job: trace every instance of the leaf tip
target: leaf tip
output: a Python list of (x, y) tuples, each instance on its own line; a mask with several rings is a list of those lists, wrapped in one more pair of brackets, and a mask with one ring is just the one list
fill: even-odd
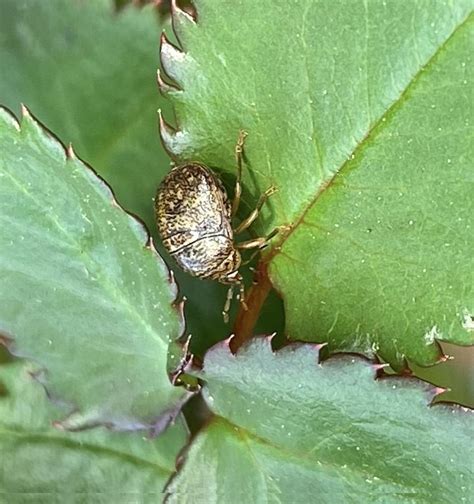
[(314, 344), (315, 349), (319, 352), (324, 348), (327, 347), (328, 343), (329, 342), (324, 342), (320, 343)]
[(175, 160), (179, 152), (181, 154), (186, 147), (187, 141), (185, 132), (176, 129), (171, 126), (163, 117), (161, 109), (159, 109), (158, 112), (159, 118), (159, 122), (160, 138), (164, 148), (169, 155)]
[(69, 143), (66, 149), (66, 155), (68, 159), (72, 160), (76, 160), (77, 158), (75, 152), (71, 143)]
[(162, 33), (160, 40), (160, 56), (161, 64), (166, 75), (168, 76), (179, 84), (178, 75), (182, 72), (181, 68), (186, 58), (186, 54), (170, 42), (165, 33)]
[(66, 153), (67, 149), (60, 139), (47, 126), (34, 116), (28, 108), (23, 104), (21, 104), (21, 124), (20, 129), (26, 134), (32, 134), (40, 137), (48, 143), (48, 147), (55, 151), (62, 160), (66, 159)]
[(273, 340), (276, 336), (277, 334), (278, 333), (274, 332), (266, 336), (265, 337), (265, 338), (270, 346), (271, 348), (273, 345)]
[(159, 122), (160, 132), (161, 135), (163, 140), (168, 139), (175, 136), (176, 134), (176, 130), (168, 123), (165, 120), (161, 109), (158, 109)]
[(163, 45), (169, 42), (168, 41), (168, 40), (164, 31), (163, 31), (160, 36), (160, 53)]
[(161, 70), (159, 69), (158, 68), (156, 77), (157, 81), (158, 88), (160, 92), (163, 96), (166, 96), (173, 92), (176, 92), (181, 90), (176, 86), (169, 84), (163, 79)]
[(178, 20), (181, 19), (185, 20), (186, 22), (190, 22), (194, 24), (196, 24), (196, 14), (194, 10), (193, 14), (192, 14), (178, 6), (177, 1), (178, 0), (171, 0), (171, 11), (173, 19), (173, 21), (176, 17)]
[(390, 368), (390, 364), (386, 363), (383, 363), (377, 362), (370, 365), (372, 369), (375, 374), (376, 378), (381, 378), (381, 377), (386, 375), (385, 370), (385, 369)]
[(171, 0), (171, 15), (172, 27), (178, 41), (183, 48), (184, 46), (184, 40), (187, 30), (196, 26), (196, 12), (194, 9), (193, 14), (179, 7), (176, 0)]
[(21, 114), (22, 118), (26, 118), (32, 120), (33, 120), (33, 118), (28, 108), (27, 108), (22, 102), (20, 106), (21, 112)]
[(436, 400), (445, 393), (450, 391), (450, 389), (449, 388), (445, 388), (438, 386), (436, 386), (428, 390), (428, 392), (430, 400), (430, 405), (432, 405), (439, 401)]
[(216, 343), (215, 345), (211, 347), (211, 349), (216, 348), (220, 348), (232, 355), (235, 355), (236, 352), (233, 351), (232, 342), (236, 335), (232, 333), (229, 337), (221, 341)]
[(170, 41), (163, 31), (160, 37), (160, 53), (162, 58), (164, 57), (166, 61), (171, 60), (176, 61), (181, 61), (184, 57), (184, 52), (182, 51)]

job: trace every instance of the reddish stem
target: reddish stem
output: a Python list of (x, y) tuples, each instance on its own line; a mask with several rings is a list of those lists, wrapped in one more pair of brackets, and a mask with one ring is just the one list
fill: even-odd
[(268, 275), (266, 262), (260, 261), (256, 270), (254, 279), (255, 283), (250, 289), (246, 297), (247, 311), (241, 305), (233, 327), (234, 336), (230, 343), (231, 350), (235, 353), (239, 347), (243, 345), (246, 341), (252, 337), (255, 325), (259, 317), (261, 309), (267, 297), (271, 290), (272, 286)]

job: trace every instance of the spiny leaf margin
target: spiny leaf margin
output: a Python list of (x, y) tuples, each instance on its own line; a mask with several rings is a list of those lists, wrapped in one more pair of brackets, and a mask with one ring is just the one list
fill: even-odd
[(472, 410), (435, 403), (430, 409), (427, 404), (442, 397), (442, 391), (414, 378), (386, 376), (380, 367), (359, 356), (339, 354), (319, 363), (319, 346), (305, 344), (293, 344), (275, 352), (271, 349), (271, 338), (256, 338), (232, 355), (228, 341), (215, 346), (207, 354), (201, 376), (205, 381), (204, 398), (216, 416), (187, 449), (183, 464), (167, 488), (169, 502), (189, 502), (192, 489), (199, 489), (197, 498), (210, 503), (219, 502), (225, 495), (230, 503), (278, 499), (283, 502), (312, 502), (316, 493), (321, 502), (334, 502), (334, 494), (343, 501), (380, 499), (386, 502), (411, 502), (415, 500), (463, 500), (470, 494), (473, 476), (471, 439), (473, 434)]
[[(332, 351), (356, 351), (371, 356), (377, 352), (399, 369), (407, 358), (421, 365), (430, 365), (442, 357), (436, 339), (464, 345), (472, 344), (472, 335), (462, 329), (463, 312), (469, 314), (470, 295), (465, 292), (470, 280), (461, 274), (458, 288), (451, 291), (442, 288), (443, 276), (435, 259), (425, 264), (433, 256), (422, 247), (432, 233), (422, 233), (425, 223), (419, 214), (420, 195), (412, 196), (412, 205), (402, 203), (389, 191), (380, 198), (383, 184), (340, 176), (331, 184), (341, 166), (356, 166), (361, 159), (352, 159), (379, 124), (391, 122), (385, 116), (401, 98), (411, 93), (411, 85), (439, 55), (444, 57), (452, 38), (469, 29), (471, 5), (467, 0), (452, 7), (425, 0), (401, 10), (396, 2), (353, 3), (351, 10), (313, 0), (286, 5), (292, 17), (279, 11), (271, 24), (265, 7), (248, 6), (256, 20), (260, 14), (265, 15), (265, 32), (255, 39), (250, 22), (241, 35), (245, 40), (236, 41), (239, 35), (222, 25), (232, 22), (230, 15), (223, 21), (212, 3), (202, 0), (196, 2), (198, 22), (175, 6), (172, 21), (182, 49), (163, 39), (161, 53), (164, 72), (175, 84), (159, 79), (163, 94), (173, 101), (177, 118), (177, 129), (161, 121), (162, 138), (172, 156), (180, 161), (195, 159), (230, 171), (235, 132), (241, 127), (249, 131), (247, 146), (250, 174), (245, 182), (259, 193), (271, 183), (280, 188), (271, 212), (264, 211), (263, 233), (271, 231), (275, 224), (304, 222), (305, 233), (283, 233), (280, 242), (266, 255), (271, 279), (285, 300), (288, 338), (328, 343)], [(354, 59), (350, 51), (341, 53), (348, 61), (332, 52), (344, 46), (344, 38), (338, 35), (338, 25), (328, 29), (328, 23), (354, 25), (348, 32), (363, 46), (364, 24), (358, 19), (366, 12), (366, 31), (371, 26), (371, 42), (366, 49), (372, 51), (372, 87), (367, 99), (373, 108), (360, 108), (365, 99), (363, 80), (358, 77), (364, 64)], [(284, 85), (277, 109), (266, 100), (267, 92), (278, 93), (272, 86), (272, 43), (260, 47), (263, 36), (275, 37), (275, 47), (282, 43), (284, 53), (293, 50), (286, 67), (278, 67), (278, 78)], [(305, 94), (304, 84), (314, 77), (320, 87), (308, 88), (310, 108), (316, 107), (320, 113), (312, 116), (313, 130), (308, 141), (301, 123), (307, 123), (304, 114), (295, 114), (287, 97)], [(304, 43), (304, 30), (315, 29), (306, 17), (320, 26), (311, 41), (315, 48), (324, 47), (316, 60), (306, 59), (306, 71), (292, 66), (304, 56), (304, 49), (295, 53), (295, 37)], [(441, 231), (433, 241), (434, 257), (451, 268), (446, 277), (453, 278), (455, 261), (445, 262)], [(361, 103), (352, 98), (345, 104), (336, 88), (345, 79)], [(271, 26), (286, 30), (304, 10), (306, 23), (293, 25), (290, 44)], [(297, 161), (313, 145), (318, 152), (314, 173), (305, 171), (309, 159)], [(301, 200), (314, 203), (315, 193), (319, 207), (310, 216), (301, 211)], [(465, 232), (462, 221), (452, 232), (459, 245)], [(234, 329), (245, 339), (252, 336), (244, 324)], [(438, 191), (447, 198), (453, 198), (453, 191), (445, 195), (437, 183), (425, 196)], [(245, 16), (246, 3), (242, 2), (231, 15)], [(364, 200), (368, 211), (362, 220), (357, 214)], [(406, 126), (403, 131), (386, 134), (395, 138), (408, 135)], [(336, 59), (338, 74), (324, 68)], [(312, 259), (313, 277), (307, 278), (308, 258)], [(409, 239), (411, 255), (405, 258), (403, 246)], [(371, 163), (375, 166), (390, 162), (383, 156)], [(401, 323), (410, 313), (411, 332)], [(394, 206), (395, 210), (388, 216), (380, 211)], [(452, 114), (437, 112), (436, 121)], [(356, 131), (345, 130), (355, 120)], [(354, 117), (346, 122), (348, 106)], [(424, 118), (434, 115), (428, 102), (428, 113)], [(376, 25), (391, 19), (390, 26)], [(465, 260), (465, 246), (458, 254)], [(343, 199), (358, 192), (361, 197)], [(360, 309), (363, 303), (369, 303), (370, 309)], [(374, 190), (367, 197), (366, 185)], [(424, 250), (424, 263), (417, 260)], [(413, 213), (420, 217), (414, 226)], [(435, 229), (439, 215), (433, 215)], [(421, 303), (431, 293), (430, 302)], [(347, 290), (348, 280), (355, 288)], [(389, 318), (385, 305), (391, 305)], [(296, 128), (291, 117), (298, 117)], [(450, 96), (464, 96), (454, 91)]]
[[(77, 158), (71, 146), (67, 148), (23, 106), (21, 126), (7, 108), (0, 107), (0, 118), (8, 135), (20, 137), (11, 143), (15, 147), (27, 138), (34, 138), (39, 142), (30, 154), (46, 154), (52, 167), (56, 163), (63, 171), (62, 176), (70, 178), (71, 187), (63, 186), (75, 200), (61, 202), (65, 207), (56, 209), (51, 206), (41, 210), (47, 218), (57, 209), (67, 218), (67, 211), (72, 211), (77, 222), (67, 222), (64, 229), (59, 222), (54, 225), (79, 246), (79, 267), (85, 274), (84, 289), (91, 289), (87, 297), (97, 295), (91, 282), (115, 274), (117, 278), (116, 293), (131, 288), (131, 300), (133, 302), (135, 280), (129, 286), (121, 276), (127, 273), (126, 268), (135, 267), (134, 258), (141, 264), (133, 274), (143, 271), (161, 279), (167, 289), (157, 292), (157, 285), (145, 287), (149, 298), (141, 307), (142, 313), (137, 319), (143, 321), (145, 330), (140, 337), (148, 332), (151, 339), (142, 338), (137, 345), (152, 345), (147, 352), (134, 355), (148, 359), (148, 365), (139, 365), (127, 358), (131, 344), (136, 342), (131, 336), (137, 329), (132, 326), (126, 329), (126, 318), (122, 319), (116, 333), (109, 333), (110, 342), (90, 337), (82, 338), (73, 337), (71, 327), (77, 332), (88, 331), (87, 310), (69, 320), (71, 306), (64, 310), (56, 310), (56, 317), (35, 310), (28, 315), (20, 337), (14, 327), (24, 322), (18, 314), (33, 307), (11, 296), (16, 291), (13, 287), (2, 292), (3, 308), (0, 312), (1, 341), (13, 355), (37, 362), (36, 378), (44, 384), (53, 400), (69, 404), (70, 415), (56, 422), (57, 427), (76, 430), (98, 425), (106, 425), (120, 430), (153, 429), (157, 433), (165, 429), (176, 417), (190, 393), (171, 384), (166, 367), (168, 343), (179, 340), (184, 330), (183, 303), (178, 301), (178, 290), (172, 274), (156, 251), (151, 238), (142, 222), (136, 217), (124, 211), (115, 199), (112, 190), (91, 168)], [(165, 311), (158, 318), (164, 317), (168, 319), (163, 327), (168, 334), (166, 341), (155, 334), (143, 311), (158, 294), (167, 297), (168, 305), (158, 302), (152, 307)], [(87, 226), (93, 228), (96, 216), (104, 234), (112, 233), (116, 247), (123, 246), (122, 253), (105, 243), (88, 243)], [(40, 292), (29, 291), (39, 304), (55, 302), (61, 304), (68, 291), (59, 297), (54, 293), (61, 288), (55, 283)], [(101, 298), (100, 293), (89, 319), (91, 326), (110, 310), (115, 311), (121, 306), (107, 306), (107, 300)], [(31, 267), (28, 261), (21, 261), (19, 251), (16, 268), (2, 259), (0, 265), (4, 271), (4, 279), (17, 270)], [(26, 196), (34, 199), (32, 191), (44, 198), (40, 187), (32, 187), (30, 180), (23, 187), (11, 179)], [(31, 313), (41, 317), (35, 321), (52, 325), (51, 333), (38, 335)], [(24, 233), (35, 232), (41, 227), (22, 222), (21, 227), (22, 236), (14, 235), (23, 243)], [(37, 280), (34, 276), (24, 274), (22, 282), (12, 284), (19, 290), (28, 288), (28, 280)], [(92, 194), (81, 194), (81, 187), (75, 194), (73, 179), (80, 181)], [(66, 330), (54, 338), (53, 329), (63, 322), (66, 316)], [(1, 216), (6, 220), (5, 229), (15, 224), (14, 214)], [(81, 254), (85, 257), (97, 254), (90, 264), (82, 267)], [(113, 252), (117, 252), (121, 266), (114, 273)], [(35, 262), (49, 261), (41, 248)], [(125, 249), (130, 246), (136, 255), (125, 260)], [(69, 333), (70, 341), (61, 351), (62, 338)], [(98, 196), (99, 206), (93, 215), (94, 196)], [(12, 202), (12, 208), (21, 208), (21, 198)], [(71, 254), (71, 274), (76, 274), (74, 258)], [(105, 319), (114, 325), (118, 313)], [(79, 292), (76, 303), (84, 301)], [(160, 351), (151, 350), (154, 345), (161, 347)], [(21, 155), (15, 162), (25, 163)], [(103, 329), (107, 329), (107, 322), (101, 321)], [(100, 342), (106, 344), (99, 354)], [(112, 363), (114, 355), (121, 360)], [(114, 234), (120, 226), (122, 233)], [(7, 245), (15, 245), (12, 238)], [(4, 169), (8, 161), (3, 158)], [(48, 239), (54, 241), (54, 233)]]

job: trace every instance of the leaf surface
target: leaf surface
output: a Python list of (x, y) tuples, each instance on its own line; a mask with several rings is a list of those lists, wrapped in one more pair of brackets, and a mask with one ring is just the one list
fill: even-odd
[(193, 158), (235, 173), (233, 150), (239, 129), (247, 130), (245, 188), (247, 206), (252, 208), (259, 194), (272, 184), (278, 188), (256, 230), (266, 234), (279, 224), (289, 226), (266, 256), (271, 279), (284, 298), (289, 338), (329, 343), (329, 349), (379, 354), (395, 366), (402, 366), (404, 356), (422, 365), (433, 363), (440, 356), (436, 339), (464, 345), (473, 344), (474, 282), (472, 263), (474, 228), (472, 113), (472, 1), (441, 2), (429, 0), (410, 2), (363, 0), (353, 2), (306, 0), (284, 2), (271, 7), (265, 2), (240, 1), (225, 13), (210, 0), (196, 2), (197, 23), (179, 9), (174, 13), (174, 25), (184, 53), (167, 43), (162, 46), (163, 66), (179, 88), (162, 87), (175, 106), (179, 128), (176, 132), (164, 125), (161, 133), (170, 151), (179, 159)]
[(169, 502), (227, 503), (254, 502), (386, 502), (466, 502), (473, 491), (472, 438), (474, 431), (472, 413), (439, 404), (429, 409), (429, 387), (416, 379), (386, 377), (375, 381), (373, 368), (366, 360), (349, 356), (336, 356), (318, 365), (318, 349), (309, 345), (294, 345), (272, 353), (270, 339), (259, 338), (252, 341), (234, 356), (225, 344), (217, 345), (207, 353), (202, 374), (206, 384), (204, 395), (209, 406), (217, 416), (196, 438), (186, 454), (184, 465), (168, 486)]
[(168, 171), (169, 161), (159, 143), (156, 112), (159, 106), (155, 75), (158, 64), (158, 46), (161, 27), (151, 8), (127, 8), (117, 15), (111, 1), (75, 2), (52, 0), (48, 2), (5, 0), (2, 6), (0, 49), (0, 66), (2, 77), (0, 84), (0, 103), (17, 112), (22, 102), (65, 142), (72, 142), (80, 157), (90, 163), (111, 184), (121, 204), (152, 224), (152, 199), (159, 180)]
[(41, 386), (32, 379), (33, 365), (19, 361), (8, 365), (0, 365), (0, 384), (4, 389), (0, 396), (0, 450), (2, 454), (2, 462), (0, 472), (0, 500), (11, 503), (30, 503), (72, 502), (71, 495), (79, 496), (82, 501), (127, 503), (141, 501), (145, 498), (160, 501), (162, 489), (174, 469), (175, 458), (186, 439), (186, 429), (180, 421), (157, 439), (150, 439), (139, 433), (115, 433), (102, 428), (73, 433), (53, 428), (51, 424), (61, 410), (52, 406)]
[(124, 212), (115, 202), (109, 187), (70, 152), (68, 157), (62, 145), (33, 120), (26, 110), (20, 126), (10, 114), (1, 108), (0, 119), (0, 251), (0, 332), (13, 340), (9, 345), (14, 354), (32, 359), (45, 371), (43, 378), (52, 396), (69, 402), (74, 413), (64, 424), (70, 428), (103, 422), (122, 428), (138, 428), (167, 420), (185, 398), (184, 390), (171, 386), (166, 369), (168, 343), (180, 336), (183, 329), (182, 315), (173, 305), (176, 295), (176, 286), (169, 278), (168, 270), (154, 249), (141, 223)]
[[(170, 31), (169, 23), (157, 21), (156, 11), (150, 7), (139, 9), (131, 6), (116, 13), (112, 0), (87, 1), (51, 0), (44, 2), (33, 0), (3, 0), (0, 21), (0, 103), (17, 112), (22, 102), (65, 142), (72, 142), (78, 155), (93, 166), (109, 183), (121, 205), (140, 216), (146, 223), (152, 234), (156, 237), (152, 200), (160, 181), (169, 170), (170, 161), (159, 140), (157, 108), (171, 112), (171, 104), (160, 96), (156, 83), (156, 72), (159, 62), (159, 36), (162, 29)], [(165, 253), (176, 275), (181, 294), (188, 299), (185, 308), (188, 332), (193, 334), (192, 351), (200, 353), (217, 341), (229, 336), (230, 328), (223, 323), (221, 313), (227, 290), (215, 282), (197, 280), (182, 272)], [(271, 332), (277, 328), (270, 323), (261, 329)]]

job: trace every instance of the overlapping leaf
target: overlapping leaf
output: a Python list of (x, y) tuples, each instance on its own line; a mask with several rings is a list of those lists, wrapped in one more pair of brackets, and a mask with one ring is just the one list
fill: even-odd
[[(171, 104), (160, 96), (156, 83), (156, 72), (159, 62), (159, 37), (162, 29), (171, 31), (167, 22), (157, 22), (157, 14), (151, 6), (141, 9), (126, 7), (117, 14), (112, 0), (100, 0), (89, 2), (72, 2), (68, 0), (50, 0), (43, 2), (32, 0), (3, 0), (0, 22), (0, 103), (18, 112), (20, 103), (26, 104), (30, 110), (65, 142), (72, 142), (79, 156), (93, 166), (111, 185), (121, 205), (140, 216), (154, 234), (153, 199), (158, 184), (169, 169), (169, 159), (159, 141), (157, 109), (171, 110)], [(201, 352), (213, 343), (228, 336), (230, 329), (223, 322), (221, 314), (226, 288), (215, 283), (198, 280), (184, 274), (170, 262), (176, 274), (182, 295), (189, 299), (185, 306), (188, 331), (194, 335), (192, 342), (193, 351)], [(272, 332), (278, 327), (269, 323), (261, 328)]]
[(152, 221), (152, 199), (159, 181), (168, 169), (169, 162), (159, 143), (157, 128), (158, 95), (154, 77), (158, 63), (158, 43), (161, 27), (152, 9), (125, 8), (118, 16), (111, 1), (75, 2), (52, 0), (47, 2), (6, 0), (2, 5), (0, 49), (0, 103), (17, 112), (22, 102), (65, 142), (72, 142), (80, 157), (90, 163), (112, 186), (122, 205), (144, 218), (151, 227)]
[(150, 439), (139, 433), (113, 433), (103, 428), (77, 433), (70, 433), (53, 428), (51, 424), (60, 413), (59, 408), (53, 408), (41, 386), (32, 379), (33, 366), (19, 361), (13, 364), (0, 365), (0, 388), (5, 393), (0, 393), (0, 450), (2, 457), (0, 468), (0, 501), (9, 503), (92, 502), (102, 502), (127, 503), (148, 500), (161, 501), (163, 487), (174, 469), (176, 455), (186, 440), (186, 431), (182, 423), (178, 423), (157, 439)]
[(284, 224), (292, 227), (267, 256), (271, 278), (284, 297), (289, 338), (329, 342), (330, 349), (376, 352), (398, 367), (406, 356), (422, 365), (434, 362), (438, 356), (437, 339), (463, 344), (473, 344), (474, 283), (472, 263), (474, 213), (472, 155), (472, 1), (445, 3), (429, 0), (405, 3), (390, 1), (329, 2), (317, 0), (296, 0), (277, 3), (241, 1), (221, 15), (221, 8), (209, 0), (197, 0), (197, 24), (183, 12), (175, 10), (174, 25), (184, 53), (165, 42), (161, 50), (164, 69), (180, 88), (161, 85), (176, 107), (179, 131), (164, 126), (162, 134), (170, 151), (179, 159), (195, 158), (230, 171), (234, 170), (232, 152), (239, 128), (249, 132), (246, 148), (249, 168), (244, 177), (248, 200), (252, 200), (271, 183), (279, 188), (261, 222), (262, 233)]
[(180, 336), (183, 328), (182, 314), (173, 306), (177, 286), (168, 278), (168, 270), (151, 245), (141, 224), (127, 214), (115, 203), (108, 187), (70, 151), (68, 158), (61, 144), (53, 138), (25, 112), (20, 126), (10, 114), (1, 108), (0, 124), (0, 333), (12, 339), (9, 346), (15, 354), (33, 359), (44, 372), (43, 378), (52, 396), (69, 402), (75, 413), (63, 425), (75, 427), (102, 422), (124, 428), (137, 428), (158, 423), (162, 428), (174, 414), (186, 395), (183, 390), (172, 386), (167, 375), (167, 344)]
[(429, 387), (416, 379), (390, 378), (374, 380), (374, 368), (362, 359), (349, 356), (337, 356), (318, 365), (318, 350), (312, 345), (289, 346), (273, 354), (269, 339), (256, 339), (233, 355), (223, 343), (207, 353), (202, 375), (206, 382), (205, 395), (208, 405), (218, 416), (195, 440), (189, 449), (183, 466), (168, 488), (169, 502), (185, 503), (298, 502), (465, 502), (473, 492), (473, 449), (471, 441), (474, 431), (472, 413), (442, 405), (428, 407)]

